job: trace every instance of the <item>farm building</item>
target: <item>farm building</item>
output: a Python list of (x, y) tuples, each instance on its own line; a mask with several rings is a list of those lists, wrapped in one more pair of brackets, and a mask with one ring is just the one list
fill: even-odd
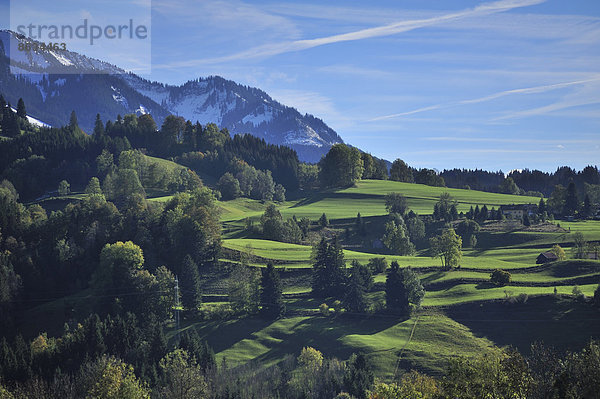
[(501, 205), (500, 209), (506, 218), (515, 220), (522, 219), (525, 213), (529, 216), (535, 214), (537, 207), (533, 204), (520, 204), (518, 205)]
[(558, 257), (552, 252), (543, 252), (537, 257), (536, 264), (541, 264), (558, 260)]

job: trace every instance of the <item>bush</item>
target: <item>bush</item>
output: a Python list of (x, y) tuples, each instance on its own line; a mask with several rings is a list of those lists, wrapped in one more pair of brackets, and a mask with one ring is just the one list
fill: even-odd
[(327, 316), (328, 316), (330, 312), (330, 308), (329, 307), (326, 303), (322, 303), (319, 307), (319, 310), (322, 315)]
[(383, 273), (388, 267), (387, 261), (385, 257), (381, 257), (379, 258), (373, 258), (369, 259), (369, 261), (367, 265), (371, 271), (371, 272), (375, 274), (378, 273)]
[(574, 297), (578, 300), (584, 300), (585, 298), (585, 296), (582, 291), (578, 285), (575, 285), (573, 288), (572, 293)]
[(508, 284), (511, 280), (511, 275), (509, 272), (501, 270), (502, 269), (496, 269), (495, 271), (491, 273), (490, 277), (490, 281), (494, 284), (498, 286), (503, 286)]
[(341, 307), (342, 305), (340, 300), (335, 300), (332, 304), (333, 308), (336, 313), (339, 313), (341, 311)]

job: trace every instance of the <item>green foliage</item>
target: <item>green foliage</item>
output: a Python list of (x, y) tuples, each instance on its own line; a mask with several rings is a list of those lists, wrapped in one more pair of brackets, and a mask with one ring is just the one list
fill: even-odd
[(7, 250), (0, 252), (0, 306), (4, 305), (15, 299), (21, 287), (21, 278), (15, 271), (10, 258), (10, 252)]
[(283, 316), (285, 313), (285, 304), (283, 301), (281, 282), (279, 276), (272, 263), (268, 263), (266, 268), (262, 270), (261, 287), (260, 297), (261, 313), (267, 317), (272, 318), (277, 318)]
[(72, 129), (77, 129), (79, 128), (77, 116), (74, 110), (71, 113), (70, 117), (69, 126)]
[(393, 261), (387, 275), (385, 288), (386, 300), (386, 307), (392, 311), (407, 315), (410, 314), (410, 303), (419, 306), (425, 294), (424, 288), (415, 272), (409, 268), (404, 268), (400, 269), (398, 263)]
[(426, 229), (425, 224), (421, 218), (418, 215), (409, 213), (409, 214), (406, 220), (406, 225), (407, 231), (411, 241), (414, 243), (417, 243), (424, 239), (426, 234)]
[(374, 375), (370, 364), (364, 354), (360, 353), (358, 354), (353, 354), (348, 361), (348, 369), (344, 379), (344, 384), (350, 394), (359, 399), (367, 399), (369, 390), (373, 387), (374, 381)]
[(201, 188), (188, 193), (180, 193), (175, 195), (166, 204), (160, 219), (160, 223), (165, 232), (164, 241), (166, 255), (171, 262), (182, 262), (184, 256), (188, 253), (199, 266), (214, 262), (220, 250), (220, 225), (218, 219), (219, 213), (214, 196), (209, 188)]
[(181, 348), (167, 354), (160, 362), (159, 366), (164, 376), (164, 384), (159, 390), (160, 397), (168, 399), (194, 399), (207, 397), (208, 393), (208, 386), (205, 380), (202, 370), (198, 364), (197, 359)]
[(26, 118), (27, 116), (27, 114), (25, 104), (22, 98), (19, 98), (17, 105), (17, 109), (16, 113), (18, 117), (22, 118)]
[(96, 361), (85, 365), (82, 370), (82, 385), (85, 389), (85, 397), (91, 399), (150, 399), (150, 390), (141, 382), (137, 379), (131, 366), (113, 357), (103, 356)]
[(445, 182), (443, 177), (438, 174), (435, 170), (431, 169), (423, 168), (416, 172), (414, 176), (415, 183), (438, 187), (445, 187)]
[(505, 354), (494, 354), (482, 356), (472, 359), (458, 358), (451, 359), (446, 376), (442, 380), (442, 386), (445, 397), (458, 397), (468, 399), (476, 399), (488, 397), (509, 398), (527, 398), (532, 391), (532, 378), (531, 373), (524, 358), (517, 351), (512, 351)]
[(312, 291), (315, 296), (324, 297), (331, 296), (339, 298), (343, 296), (346, 280), (345, 262), (342, 248), (337, 238), (330, 244), (323, 238), (313, 249), (313, 253), (312, 257), (313, 261)]
[(385, 232), (382, 241), (386, 247), (390, 250), (391, 253), (399, 255), (412, 255), (415, 251), (414, 243), (411, 243), (410, 239), (407, 235), (403, 223), (399, 223), (394, 220), (390, 220), (385, 225)]
[(111, 173), (107, 175), (103, 183), (103, 191), (108, 199), (114, 202), (119, 209), (132, 208), (137, 208), (136, 204), (144, 201), (146, 194), (144, 189), (139, 179), (137, 172), (133, 169), (119, 169), (115, 173)]
[(434, 210), (433, 215), (434, 219), (442, 219), (447, 222), (457, 219), (457, 202), (449, 193), (445, 192), (440, 195), (438, 202), (434, 206)]
[(388, 384), (380, 382), (375, 385), (371, 393), (371, 399), (435, 399), (441, 396), (442, 392), (436, 379), (427, 375), (412, 370), (404, 374), (398, 384), (394, 383)]
[(319, 161), (320, 171), (320, 182), (325, 187), (345, 187), (353, 185), (356, 181), (360, 179), (363, 173), (363, 164), (360, 153), (358, 149), (349, 147), (344, 144), (334, 144), (326, 155)]
[(495, 269), (490, 275), (490, 281), (494, 284), (498, 286), (504, 286), (510, 283), (512, 278), (510, 272), (499, 269)]
[(453, 228), (445, 229), (441, 235), (430, 238), (431, 254), (432, 257), (440, 257), (443, 268), (448, 269), (459, 266), (462, 255), (461, 246), (462, 248), (462, 241), (461, 237), (457, 235)]
[(85, 189), (85, 193), (89, 195), (102, 195), (103, 193), (101, 188), (100, 185), (99, 179), (96, 177), (92, 177), (89, 182)]
[(373, 285), (373, 278), (369, 269), (355, 260), (353, 261), (349, 279), (343, 303), (344, 307), (350, 312), (359, 313), (365, 312), (368, 308), (369, 302), (365, 294)]
[(411, 169), (404, 161), (400, 159), (396, 159), (392, 164), (390, 171), (390, 180), (404, 182), (409, 183), (413, 183), (414, 181), (413, 173)]
[(397, 213), (403, 216), (406, 212), (408, 208), (406, 199), (403, 194), (397, 193), (387, 193), (384, 198), (386, 209), (388, 213)]
[(288, 221), (284, 222), (280, 212), (274, 204), (269, 204), (261, 217), (261, 224), (263, 235), (265, 238), (277, 241), (295, 243), (299, 243), (303, 236), (303, 232), (297, 222), (292, 219), (288, 219)]
[(227, 172), (220, 178), (217, 184), (217, 188), (221, 193), (223, 200), (229, 200), (234, 199), (240, 196), (241, 194), (240, 186), (239, 182), (231, 173)]
[(329, 223), (328, 219), (325, 213), (323, 213), (319, 219), (319, 225), (322, 227), (326, 227), (330, 224)]
[(59, 183), (58, 188), (58, 195), (61, 196), (65, 196), (69, 194), (70, 192), (70, 184), (65, 180), (63, 180)]
[(149, 317), (152, 313), (162, 321), (166, 320), (170, 315), (170, 310), (174, 300), (174, 275), (164, 267), (159, 267), (154, 275), (143, 269), (144, 259), (141, 248), (130, 241), (105, 245), (100, 254), (100, 264), (93, 278), (93, 286), (101, 295), (98, 305), (100, 309), (111, 306), (115, 308), (133, 312), (140, 316)]
[(385, 272), (388, 267), (387, 261), (386, 258), (382, 257), (376, 257), (374, 258), (370, 258), (367, 266), (368, 266), (372, 273), (381, 273)]
[(566, 192), (565, 200), (563, 210), (563, 215), (574, 215), (578, 211), (580, 207), (579, 200), (577, 194), (577, 190), (574, 182), (572, 180), (568, 186)]
[(558, 262), (559, 261), (563, 261), (566, 259), (566, 255), (564, 250), (560, 245), (556, 244), (551, 248), (550, 252), (554, 253), (557, 257)]
[(275, 201), (280, 202), (284, 202), (286, 198), (285, 196), (286, 190), (284, 186), (280, 184), (276, 184), (274, 189), (273, 198)]
[(258, 308), (260, 298), (259, 281), (260, 277), (257, 271), (243, 264), (236, 264), (231, 272), (227, 282), (228, 288), (228, 298), (234, 311), (239, 312), (245, 312), (254, 313)]
[(586, 259), (588, 251), (587, 250), (587, 243), (582, 232), (576, 232), (573, 236), (574, 245), (573, 250), (573, 257), (576, 259)]
[(319, 186), (319, 166), (312, 164), (300, 163), (298, 170), (298, 178), (300, 187), (306, 190), (315, 189)]
[(509, 194), (516, 195), (520, 193), (520, 189), (519, 188), (514, 181), (512, 177), (506, 177), (499, 187), (499, 192), (506, 194)]
[(196, 312), (202, 303), (202, 295), (200, 283), (200, 278), (197, 265), (190, 255), (186, 255), (183, 261), (180, 284), (181, 288), (181, 300), (184, 308)]
[(547, 203), (548, 206), (554, 214), (559, 215), (563, 212), (566, 200), (567, 190), (561, 185), (559, 184), (554, 187), (554, 189)]
[(477, 241), (476, 237), (480, 230), (480, 226), (475, 220), (465, 219), (457, 226), (456, 233), (460, 235), (463, 242), (469, 243), (470, 247), (475, 247), (471, 244), (478, 242)]

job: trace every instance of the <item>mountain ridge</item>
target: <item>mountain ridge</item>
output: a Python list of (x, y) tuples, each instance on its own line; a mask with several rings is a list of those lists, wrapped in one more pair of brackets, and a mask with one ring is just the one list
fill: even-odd
[(31, 51), (9, 58), (5, 54), (4, 48), (9, 48), (10, 40), (35, 42), (23, 36), (3, 29), (0, 33), (0, 90), (13, 104), (22, 96), (32, 116), (51, 125), (63, 125), (67, 123), (71, 110), (75, 110), (79, 118), (80, 126), (87, 131), (92, 131), (96, 113), (104, 120), (115, 120), (117, 115), (150, 113), (160, 127), (167, 115), (172, 114), (203, 124), (212, 122), (234, 134), (250, 134), (265, 139), (268, 143), (288, 146), (296, 150), (301, 161), (316, 162), (336, 143), (343, 143), (342, 138), (322, 120), (309, 114), (302, 115), (298, 110), (280, 103), (259, 88), (246, 86), (219, 76), (210, 76), (187, 81), (181, 85), (172, 85), (148, 80), (103, 61), (90, 58), (75, 52)]

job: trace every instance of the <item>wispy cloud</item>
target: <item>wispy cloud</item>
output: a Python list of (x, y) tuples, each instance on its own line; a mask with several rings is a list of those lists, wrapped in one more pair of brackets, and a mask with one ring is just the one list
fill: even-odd
[[(494, 137), (465, 137), (443, 136), (437, 137), (428, 137), (422, 138), (422, 140), (429, 141), (454, 142), (484, 142), (497, 143), (520, 144), (525, 144), (529, 143), (539, 145), (541, 140), (537, 139), (504, 138)], [(600, 143), (600, 139), (592, 140), (594, 139), (559, 139), (561, 140), (544, 139), (543, 143), (545, 144), (561, 146), (564, 144), (596, 144)]]
[(383, 78), (388, 79), (397, 75), (392, 72), (379, 69), (367, 68), (360, 67), (352, 65), (331, 65), (318, 68), (317, 71), (339, 75), (347, 75), (364, 77), (369, 78)]
[[(537, 94), (573, 86), (577, 86), (600, 81), (600, 75), (595, 75), (588, 79), (539, 86), (501, 91), (487, 96), (471, 99), (437, 104), (416, 109), (409, 111), (382, 116), (368, 120), (371, 122), (411, 115), (419, 113), (465, 105), (475, 104), (485, 102), (512, 95), (523, 94)], [(553, 106), (544, 107), (534, 110), (528, 111), (533, 114), (538, 112), (556, 110), (579, 105), (588, 104), (592, 102), (573, 101), (567, 105), (560, 107)], [(496, 119), (498, 120), (507, 119), (512, 116), (507, 115)], [(518, 115), (527, 116), (526, 110)], [(515, 117), (519, 114), (515, 113), (512, 117)]]
[(227, 56), (192, 60), (168, 65), (182, 67), (207, 64), (228, 62), (245, 59), (252, 59), (269, 57), (289, 52), (295, 52), (329, 44), (361, 40), (392, 35), (426, 27), (463, 19), (508, 11), (516, 8), (527, 7), (543, 3), (547, 0), (501, 0), (493, 2), (484, 3), (473, 8), (429, 18), (402, 21), (390, 24), (334, 35), (319, 38), (298, 40), (276, 43), (271, 43), (253, 48)]
[(564, 96), (557, 101), (551, 104), (531, 109), (512, 112), (502, 116), (492, 119), (493, 122), (519, 118), (529, 117), (542, 115), (553, 114), (557, 111), (578, 107), (600, 104), (600, 76), (594, 79), (578, 82), (583, 86), (575, 91)]

